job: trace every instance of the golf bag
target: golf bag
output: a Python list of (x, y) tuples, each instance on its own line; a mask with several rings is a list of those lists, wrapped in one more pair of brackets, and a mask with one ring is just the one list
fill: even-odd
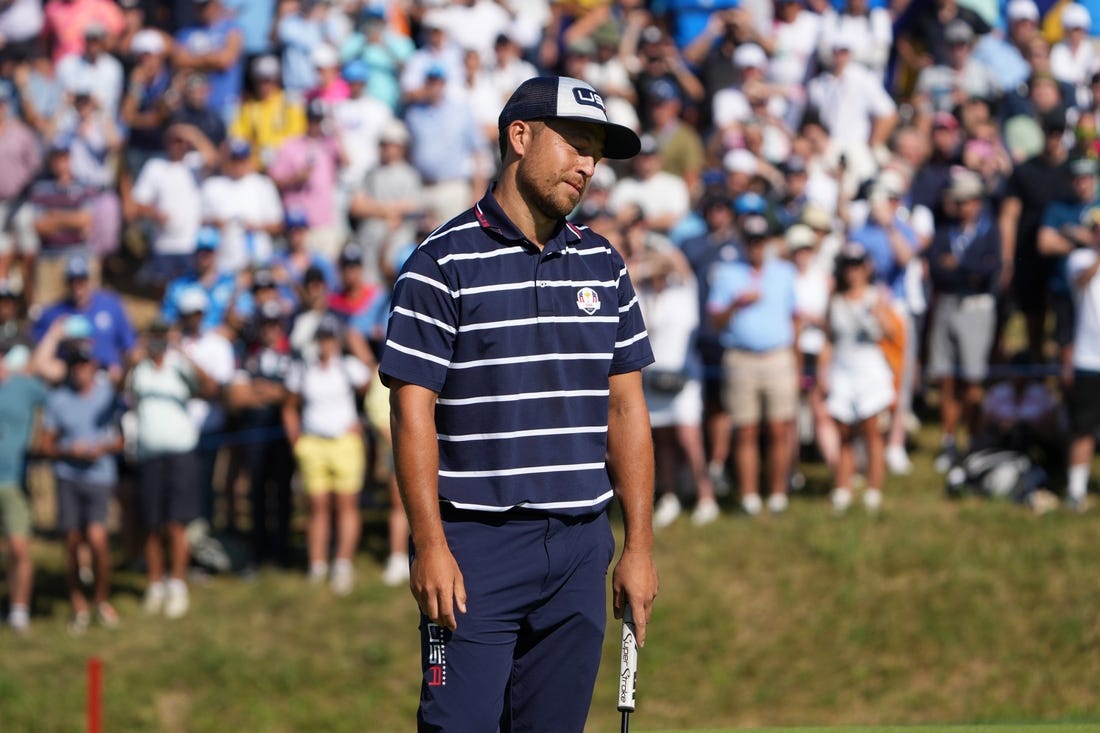
[(946, 479), (946, 493), (953, 498), (970, 494), (990, 498), (1006, 498), (1019, 503), (1027, 504), (1032, 493), (1046, 485), (1047, 472), (1037, 465), (1025, 454), (1017, 451), (992, 448), (972, 452), (948, 472)]

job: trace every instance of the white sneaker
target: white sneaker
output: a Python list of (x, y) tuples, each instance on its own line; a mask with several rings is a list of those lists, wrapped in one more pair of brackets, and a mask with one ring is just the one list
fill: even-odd
[(349, 595), (353, 589), (354, 583), (354, 571), (350, 563), (345, 560), (342, 561), (338, 560), (333, 565), (332, 574), (330, 584), (331, 589), (334, 594), (341, 597)]
[(830, 495), (830, 499), (834, 512), (839, 515), (845, 513), (852, 503), (852, 494), (850, 490), (846, 488), (835, 488)]
[(679, 500), (675, 494), (671, 493), (666, 493), (660, 497), (653, 515), (653, 524), (655, 528), (663, 528), (672, 524), (679, 516), (681, 512), (681, 505)]
[(788, 496), (784, 493), (772, 493), (767, 500), (767, 508), (770, 513), (775, 514), (780, 514), (784, 512), (788, 509), (789, 503)]
[(166, 593), (165, 584), (161, 581), (157, 581), (148, 586), (144, 596), (143, 605), (145, 612), (151, 615), (159, 614), (162, 610), (164, 605)]
[(892, 475), (907, 475), (912, 472), (913, 466), (904, 446), (898, 445), (887, 446), (885, 453), (885, 464)]
[(185, 582), (179, 579), (173, 579), (168, 582), (164, 606), (164, 613), (167, 618), (172, 619), (177, 619), (182, 617), (187, 614), (190, 605), (188, 588)]
[(872, 488), (864, 490), (863, 497), (863, 503), (867, 512), (872, 515), (877, 515), (881, 509), (883, 498), (881, 490)]
[(709, 524), (717, 520), (720, 514), (719, 505), (712, 499), (708, 499), (699, 501), (692, 513), (691, 520), (693, 525), (697, 526), (701, 526)]
[(30, 621), (28, 609), (23, 606), (12, 607), (9, 613), (8, 619), (8, 623), (14, 633), (20, 636), (26, 636), (29, 632)]
[(308, 574), (308, 581), (312, 584), (320, 584), (324, 582), (328, 575), (328, 564), (322, 561), (322, 562), (311, 563)]
[(403, 553), (394, 553), (388, 557), (382, 576), (383, 583), (387, 586), (395, 587), (408, 583), (410, 576), (408, 555)]
[(748, 516), (755, 516), (759, 515), (763, 507), (763, 503), (758, 493), (744, 495), (741, 499), (741, 508)]

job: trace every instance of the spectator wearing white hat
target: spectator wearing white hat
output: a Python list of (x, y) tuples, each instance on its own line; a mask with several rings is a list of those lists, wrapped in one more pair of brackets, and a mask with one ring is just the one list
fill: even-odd
[(409, 56), (399, 77), (402, 99), (406, 104), (425, 101), (431, 97), (431, 70), (441, 70), (443, 79), (451, 83), (460, 78), (462, 70), (462, 50), (450, 37), (445, 14), (439, 8), (426, 12), (422, 20), (423, 44)]
[(927, 254), (930, 276), (935, 302), (930, 329), (929, 378), (941, 384), (942, 447), (934, 460), (934, 469), (945, 474), (962, 454), (957, 443), (957, 429), (965, 421), (970, 436), (980, 436), (983, 383), (988, 374), (990, 356), (996, 329), (995, 295), (1001, 263), (1001, 239), (996, 220), (988, 209), (982, 179), (976, 172), (962, 169), (955, 172), (945, 194), (951, 222), (938, 228)]
[(1087, 99), (1086, 88), (1095, 72), (1100, 68), (1100, 59), (1090, 36), (1092, 21), (1089, 11), (1085, 6), (1075, 3), (1068, 3), (1062, 6), (1060, 19), (1064, 33), (1064, 38), (1053, 46), (1050, 53), (1050, 70), (1057, 80), (1073, 84), (1077, 91), (1079, 99)]
[[(422, 198), (422, 184), (420, 174), (408, 162), (406, 156), (410, 137), (404, 124), (399, 119), (391, 119), (378, 133), (378, 163), (362, 178), (352, 195), (349, 211), (358, 222), (356, 236), (359, 244), (367, 255), (370, 281), (378, 280), (377, 264), (388, 259), (387, 254), (415, 240), (417, 228), (417, 220), (425, 214)], [(439, 222), (431, 222), (427, 229), (433, 229)]]
[(306, 92), (306, 104), (318, 98), (331, 107), (349, 98), (350, 94), (349, 85), (341, 75), (339, 54), (334, 47), (326, 43), (322, 43), (314, 48), (310, 56), (315, 72), (315, 85)]
[(994, 72), (1002, 93), (1013, 89), (1026, 82), (1032, 71), (1026, 56), (1029, 45), (1039, 32), (1040, 12), (1034, 0), (1010, 0), (1005, 7), (1007, 33), (995, 30), (980, 37), (974, 46), (973, 57), (983, 63)]
[(317, 85), (316, 69), (312, 59), (313, 51), (325, 42), (324, 19), (328, 9), (326, 3), (308, 0), (286, 5), (288, 12), (279, 19), (276, 25), (276, 39), (282, 50), (282, 84), (288, 95), (295, 101), (302, 101), (307, 91)]
[(768, 62), (767, 55), (761, 47), (752, 43), (738, 45), (733, 55), (733, 64), (738, 73), (739, 81), (734, 85), (717, 91), (714, 95), (712, 103), (713, 124), (727, 137), (738, 134), (741, 125), (754, 114), (749, 101), (749, 95), (762, 96), (767, 99), (767, 109), (770, 115), (777, 118), (783, 117), (787, 110), (787, 102), (779, 92), (764, 80)]
[(132, 176), (136, 176), (148, 159), (163, 151), (163, 129), (171, 114), (170, 106), (165, 103), (165, 97), (172, 85), (172, 74), (167, 64), (166, 52), (167, 46), (161, 33), (151, 29), (143, 29), (132, 36), (128, 47), (136, 62), (130, 73), (126, 94), (121, 104), (120, 115), (121, 122), (128, 128), (128, 134), (124, 153), (126, 168)]

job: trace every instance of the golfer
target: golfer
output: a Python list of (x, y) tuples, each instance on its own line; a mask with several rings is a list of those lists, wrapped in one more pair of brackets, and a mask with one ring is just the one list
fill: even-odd
[(653, 453), (640, 369), (654, 361), (637, 301), (622, 259), (603, 238), (564, 219), (578, 205), (601, 157), (628, 158), (639, 152), (639, 140), (629, 129), (608, 123), (601, 97), (589, 85), (568, 77), (539, 77), (522, 83), (499, 116), (502, 169), (496, 185), (472, 208), (439, 228), (411, 256), (398, 279), (380, 373), (391, 391), (391, 421), (398, 483), (412, 525), (411, 588), (421, 610), (422, 688), (418, 730), (479, 733), (516, 730), (580, 733), (584, 728), (599, 664), (606, 619), (606, 574), (615, 548), (605, 509), (614, 495), (619, 498), (625, 521), (625, 547), (612, 577), (615, 616), (630, 604), (642, 643), (658, 583), (652, 556)]

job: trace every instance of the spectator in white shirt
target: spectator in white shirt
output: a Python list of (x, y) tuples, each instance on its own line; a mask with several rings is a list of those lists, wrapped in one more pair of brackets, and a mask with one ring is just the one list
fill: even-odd
[(283, 209), (277, 188), (269, 177), (256, 171), (252, 162), (252, 150), (248, 142), (234, 138), (227, 143), (221, 174), (206, 179), (201, 188), (203, 224), (217, 228), (220, 233), (220, 245), (217, 251), (216, 269), (223, 272), (238, 272), (253, 266), (270, 264), (273, 254), (272, 237), (281, 233), (283, 224)]
[(662, 171), (658, 141), (652, 135), (642, 135), (640, 153), (634, 160), (634, 176), (621, 178), (611, 191), (608, 205), (610, 210), (617, 215), (622, 215), (627, 222), (633, 219), (633, 209), (640, 211), (649, 227), (665, 233), (683, 219), (690, 212), (690, 195), (686, 184), (682, 178)]
[(336, 595), (348, 595), (355, 581), (351, 561), (358, 543), (361, 523), (358, 502), (365, 474), (365, 456), (361, 425), (356, 412), (357, 396), (365, 390), (371, 376), (368, 368), (356, 358), (342, 355), (342, 326), (338, 318), (330, 314), (322, 317), (315, 331), (317, 356), (294, 363), (285, 379), (288, 398), (283, 407), (283, 424), (296, 458), (310, 508), (307, 541), (310, 582), (323, 582), (329, 570), (328, 558), (331, 515), (336, 509), (336, 547), (331, 576), (331, 588)]
[(870, 8), (868, 0), (847, 0), (840, 12), (830, 6), (826, 8), (822, 16), (822, 27), (820, 39), (821, 57), (827, 59), (831, 51), (833, 38), (843, 36), (851, 41), (853, 60), (878, 74), (883, 74), (889, 59), (893, 37), (893, 30), (890, 12), (884, 7)]
[(1081, 4), (1069, 3), (1062, 6), (1061, 21), (1065, 35), (1063, 40), (1053, 46), (1050, 53), (1050, 70), (1056, 79), (1074, 85), (1080, 97), (1100, 64), (1097, 57), (1097, 52), (1089, 33), (1092, 21), (1089, 11)]
[(346, 191), (361, 184), (365, 175), (377, 164), (380, 134), (394, 118), (391, 108), (383, 102), (367, 93), (367, 82), (370, 70), (364, 61), (356, 59), (345, 65), (342, 74), (349, 88), (349, 98), (334, 104), (332, 118), (347, 158), (346, 164), (341, 173), (341, 182)]
[(190, 267), (202, 216), (200, 188), (197, 178), (203, 171), (214, 167), (217, 162), (217, 150), (196, 126), (176, 123), (170, 126), (166, 133), (167, 159), (152, 158), (144, 165), (132, 190), (132, 218), (143, 218), (153, 222), (153, 235), (151, 243), (151, 255), (143, 267), (140, 278), (160, 286), (185, 273)]
[(858, 180), (873, 176), (876, 166), (869, 153), (883, 154), (888, 153), (885, 146), (898, 120), (897, 107), (879, 78), (862, 66), (852, 63), (851, 40), (843, 36), (836, 36), (832, 42), (833, 69), (812, 80), (808, 88), (809, 106), (815, 110), (837, 154), (845, 156), (850, 175)]
[(124, 84), (124, 73), (121, 63), (107, 52), (107, 29), (98, 23), (92, 23), (85, 30), (85, 48), (83, 54), (72, 54), (59, 61), (57, 65), (57, 74), (63, 88), (72, 95), (79, 89), (89, 90), (97, 98), (103, 110), (113, 118), (117, 118)]

